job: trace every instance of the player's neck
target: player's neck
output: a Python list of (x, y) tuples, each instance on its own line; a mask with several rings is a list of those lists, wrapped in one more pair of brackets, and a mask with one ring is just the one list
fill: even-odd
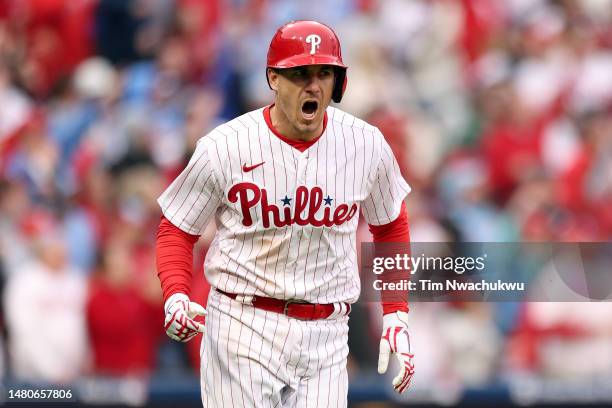
[(302, 132), (294, 126), (291, 123), (285, 114), (275, 104), (270, 107), (270, 118), (273, 126), (277, 132), (288, 139), (298, 141), (310, 141), (316, 139), (322, 134), (324, 126), (324, 121), (321, 121), (315, 130), (311, 132)]

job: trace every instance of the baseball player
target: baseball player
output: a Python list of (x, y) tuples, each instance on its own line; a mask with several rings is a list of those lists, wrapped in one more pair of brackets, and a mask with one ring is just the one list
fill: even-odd
[[(176, 341), (189, 341), (199, 332), (205, 332), (201, 346), (201, 388), (204, 407), (289, 407), (298, 406), (343, 407), (347, 405), (348, 315), (360, 292), (356, 247), (356, 232), (360, 210), (377, 241), (408, 242), (408, 223), (403, 199), (411, 189), (402, 177), (392, 151), (377, 128), (328, 104), (341, 101), (348, 80), (338, 38), (332, 29), (316, 21), (294, 21), (277, 30), (268, 50), (266, 77), (275, 95), (274, 104), (245, 114), (222, 125), (200, 139), (189, 164), (158, 199), (163, 215), (157, 238), (157, 266), (165, 300), (165, 331)], [(392, 385), (398, 393), (407, 390), (414, 372), (413, 358), (407, 329), (407, 296), (398, 302), (383, 302), (383, 328), (380, 342), (379, 373), (385, 373), (390, 355), (395, 355), (401, 364)], [(194, 244), (214, 216), (217, 232), (205, 258), (205, 275), (212, 287), (206, 309), (189, 299)], [(205, 326), (195, 317), (206, 315)]]

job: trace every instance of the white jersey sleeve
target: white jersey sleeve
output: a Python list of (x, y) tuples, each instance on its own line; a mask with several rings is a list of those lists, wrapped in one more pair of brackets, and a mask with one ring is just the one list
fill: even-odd
[(379, 160), (373, 175), (368, 195), (362, 203), (362, 212), (367, 223), (373, 225), (383, 225), (392, 222), (399, 216), (402, 203), (404, 199), (411, 189), (401, 174), (399, 166), (389, 145), (384, 138), (380, 131), (376, 130), (375, 134), (379, 140), (374, 145), (378, 147), (374, 153), (374, 157), (379, 156)]
[(187, 233), (195, 235), (201, 235), (206, 227), (210, 219), (219, 206), (223, 197), (223, 186), (220, 178), (218, 158), (216, 151), (216, 142), (208, 135), (199, 140), (195, 151), (186, 167), (182, 172), (163, 193), (157, 200), (165, 217), (173, 224)]

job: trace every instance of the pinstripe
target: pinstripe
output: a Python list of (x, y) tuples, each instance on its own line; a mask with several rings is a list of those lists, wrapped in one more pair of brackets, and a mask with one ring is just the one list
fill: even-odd
[[(221, 160), (217, 143), (216, 142), (212, 145), (214, 145), (216, 154), (219, 161), (219, 164), (223, 163)], [(224, 171), (221, 171), (221, 173), (224, 179), (224, 182), (227, 186), (227, 181), (226, 176)]]
[[(322, 333), (321, 326), (324, 325), (320, 322), (316, 322), (318, 330), (317, 337), (317, 345), (315, 346), (316, 358), (317, 365), (316, 368), (316, 375), (319, 381), (321, 376), (322, 359), (320, 353), (320, 342), (322, 338)], [(315, 388), (316, 394), (316, 398), (314, 399), (315, 403), (315, 407), (318, 407), (319, 403), (319, 398), (320, 394), (319, 387)], [(313, 380), (310, 384), (314, 384)], [(329, 330), (326, 331), (329, 333)], [(324, 356), (324, 358), (326, 357), (328, 356)]]
[[(346, 394), (344, 378), (344, 370), (339, 370), (338, 374), (337, 383), (338, 388), (337, 392), (338, 400), (337, 407), (344, 407), (345, 405), (344, 401), (346, 398)], [(336, 349), (336, 354), (343, 353), (345, 347), (343, 347), (346, 342), (344, 335), (336, 337), (339, 343)], [(341, 333), (344, 331), (337, 323), (335, 332)], [(340, 359), (341, 363), (344, 359), (341, 354)]]
[[(242, 330), (245, 324), (239, 323), (239, 330), (237, 339), (236, 344), (236, 350), (235, 352), (237, 369), (238, 381), (242, 399), (242, 405), (238, 406), (247, 406), (245, 403), (244, 390), (245, 392), (245, 385), (242, 380), (242, 371), (240, 363), (241, 354), (240, 351), (240, 339), (242, 339)], [(245, 307), (242, 305), (240, 305), (240, 315), (238, 321), (243, 323), (243, 315)], [(229, 367), (229, 353), (228, 355), (228, 366), (231, 372), (232, 367)], [(252, 389), (252, 382), (251, 387)]]
[[(208, 317), (206, 324), (207, 327), (202, 340), (204, 343), (203, 347), (204, 355), (201, 359), (200, 374), (200, 379), (202, 391), (202, 398), (203, 406), (206, 407), (211, 406), (211, 393), (214, 391), (210, 389), (210, 384), (211, 380), (209, 371), (215, 363), (212, 358), (211, 347), (211, 334), (214, 329), (214, 317)], [(204, 396), (206, 396), (206, 401), (204, 404)], [(210, 298), (209, 303), (210, 305)]]
[[(352, 154), (354, 168), (353, 173), (353, 179), (351, 195), (353, 196), (355, 201), (358, 201), (361, 196), (361, 191), (357, 192), (355, 186), (356, 177), (357, 173), (356, 168), (357, 164), (357, 160), (356, 160), (358, 153), (357, 145), (355, 137), (354, 126), (356, 118), (353, 115), (353, 120), (350, 126), (351, 132), (351, 139), (353, 143), (353, 156)], [(357, 259), (356, 243), (356, 239), (352, 239), (351, 249), (354, 258)], [(359, 293), (360, 289), (358, 280), (353, 283), (353, 292)], [(353, 228), (357, 229), (358, 222), (358, 218), (354, 222), (355, 226)], [(365, 166), (365, 162), (362, 167), (363, 169)], [(361, 146), (365, 150), (365, 146)], [(359, 274), (359, 270), (357, 273)]]
[[(310, 377), (312, 376), (312, 372), (310, 367), (311, 359), (310, 360), (311, 352), (311, 345), (312, 337), (315, 331), (311, 329), (312, 330), (308, 330), (308, 342), (307, 351), (308, 349), (307, 355), (307, 359), (305, 371), (305, 377), (309, 378), (306, 382), (306, 386), (305, 397), (304, 399), (306, 407), (308, 407), (308, 400), (309, 402), (308, 394), (310, 382), (311, 382)], [(315, 359), (315, 365), (317, 362)]]
[(391, 195), (393, 187), (396, 187), (395, 183), (392, 182), (389, 177), (389, 174), (394, 175), (395, 172), (393, 168), (389, 169), (388, 164), (393, 163), (393, 159), (390, 155), (389, 151), (385, 148), (384, 147), (383, 152), (387, 157), (387, 158), (384, 165), (385, 169), (385, 172), (384, 172), (390, 192)]
[[(389, 195), (391, 198), (391, 204), (396, 203), (397, 201), (394, 192), (394, 188), (396, 186), (389, 178), (389, 170), (393, 176), (393, 170), (388, 168), (388, 159), (383, 161), (384, 172), (383, 173), (386, 179), (387, 187), (388, 187)], [(381, 199), (384, 199), (384, 195), (382, 191), (382, 186), (380, 180), (380, 174), (379, 177), (379, 190), (381, 195)], [(390, 218), (389, 211), (386, 211), (387, 215), (387, 218)], [(387, 149), (383, 149), (383, 153), (389, 154), (386, 150)], [(383, 201), (383, 206), (387, 207)]]
[[(342, 392), (340, 387), (342, 386), (342, 373), (334, 372), (337, 377), (333, 384), (337, 386), (336, 399), (336, 407), (341, 407), (342, 405), (340, 401), (342, 397)], [(334, 353), (334, 357), (337, 356), (339, 357), (339, 360), (342, 361), (342, 356), (338, 356), (339, 352), (340, 348), (337, 343), (341, 338), (341, 336), (334, 336), (334, 348), (333, 346)], [(337, 333), (341, 333), (341, 329), (340, 331), (337, 327), (334, 331)], [(334, 366), (334, 368), (337, 368), (339, 364), (337, 362)], [(330, 383), (332, 383), (331, 381), (330, 379)]]
[[(227, 162), (229, 163), (230, 167), (230, 172), (228, 176), (228, 177), (230, 181), (232, 180), (231, 161), (231, 160), (228, 141), (227, 142), (228, 136), (224, 134), (223, 135), (226, 143), (227, 155)], [(228, 286), (230, 277), (230, 274), (225, 274), (225, 284), (222, 286), (226, 287)], [(221, 159), (219, 154), (217, 154), (219, 162), (222, 163)], [(225, 172), (223, 172), (223, 176), (225, 180), (226, 177)], [(229, 259), (226, 265), (226, 267), (228, 267), (229, 261)], [(232, 245), (235, 241), (235, 238), (232, 243)]]
[[(380, 179), (380, 174), (378, 174), (377, 177), (378, 183), (378, 187), (381, 199), (379, 202), (383, 203), (382, 204), (382, 208), (383, 208), (386, 215), (386, 219), (390, 219), (390, 215), (387, 209), (387, 207), (382, 200), (384, 198), (384, 196), (382, 190)], [(374, 205), (376, 205), (375, 202)]]
[[(209, 386), (211, 380), (209, 377), (209, 372), (210, 366), (214, 364), (211, 352), (211, 340), (210, 342), (211, 333), (214, 328), (214, 318), (210, 317), (206, 323), (207, 327), (202, 339), (204, 343), (202, 347), (203, 347), (204, 354), (201, 358), (200, 375), (200, 383), (202, 390), (202, 398), (203, 406), (206, 407), (211, 406), (211, 395), (212, 391)], [(206, 395), (206, 402), (204, 402), (204, 398)], [(204, 367), (206, 363), (209, 367)], [(210, 305), (210, 298), (209, 303)]]
[[(284, 341), (280, 351), (280, 357), (279, 355), (280, 361), (282, 361), (282, 357), (286, 356), (285, 355), (287, 341), (291, 332), (291, 320), (288, 320), (288, 324), (287, 333)], [(287, 365), (289, 361), (289, 357), (287, 357)]]
[[(346, 407), (346, 403), (348, 391), (348, 379), (346, 369), (340, 371), (339, 376), (339, 382), (341, 387), (341, 391), (338, 394), (340, 400), (339, 405), (341, 407)], [(343, 332), (342, 339), (340, 342), (340, 349), (343, 356), (341, 365), (345, 367), (346, 365), (347, 336)], [(344, 332), (344, 328), (340, 327), (339, 326), (338, 330)]]
[[(317, 248), (315, 260), (314, 276), (315, 282), (316, 280), (317, 270), (320, 250), (321, 246), (321, 240), (323, 236), (323, 230), (321, 230), (318, 243), (316, 247)], [(319, 152), (319, 144), (317, 144), (316, 149), (315, 157), (316, 161), (315, 178), (315, 185), (319, 185), (319, 159), (320, 161)], [(318, 285), (318, 289), (316, 298), (321, 299), (321, 286), (323, 285)]]
[[(339, 174), (338, 173), (338, 157), (337, 150), (338, 138), (336, 134), (335, 127), (332, 126), (333, 133), (334, 137), (333, 139), (334, 153), (334, 157), (335, 175)], [(338, 191), (337, 184), (338, 178), (337, 175), (334, 179), (334, 196), (335, 200), (334, 203), (338, 204)], [(335, 285), (334, 290), (334, 298), (338, 297), (337, 293), (338, 291), (338, 285)], [(338, 257), (336, 256), (334, 260), (334, 267), (338, 263), (337, 261)]]
[[(253, 350), (253, 340), (254, 330), (248, 330), (250, 334), (248, 351), (247, 354), (247, 360), (249, 367), (249, 376), (251, 392), (251, 397), (249, 402), (255, 403), (255, 401), (261, 400), (255, 396), (255, 391), (253, 385), (253, 380), (252, 363), (254, 359), (251, 355), (251, 353)], [(255, 316), (254, 309), (250, 308), (253, 313), (250, 319), (251, 326), (254, 326), (255, 320)], [(260, 374), (259, 378), (262, 379), (263, 377), (262, 369), (260, 364), (257, 364), (260, 369)]]
[[(294, 378), (298, 378), (297, 367), (298, 369), (299, 358), (300, 358), (298, 350), (297, 351), (293, 344), (289, 355), (286, 365), (287, 372), (291, 364), (294, 353), (298, 355), (295, 359), (295, 363), (291, 365), (293, 365), (293, 374)], [(291, 327), (295, 324), (298, 328), (300, 327), (300, 323), (295, 319), (289, 319), (290, 324), (289, 333), (291, 332)], [(300, 329), (300, 344), (302, 339), (302, 333)]]
[[(330, 247), (326, 245), (326, 257), (324, 262), (325, 268), (323, 275), (324, 279), (327, 274), (327, 270), (330, 263), (329, 260), (329, 255)], [(329, 141), (331, 138), (326, 139), (325, 152), (325, 168), (329, 168)], [(330, 281), (331, 280), (327, 279), (327, 284), (326, 289), (324, 292), (325, 294), (323, 298), (322, 302), (327, 303), (329, 302), (328, 297)], [(328, 186), (329, 182), (328, 178), (329, 172), (325, 171), (325, 185)]]
[(194, 168), (198, 165), (199, 161), (207, 154), (206, 150), (203, 150), (199, 157), (194, 161), (192, 165), (188, 164), (187, 168), (187, 172), (182, 172), (181, 174), (175, 182), (181, 179), (182, 180), (177, 189), (175, 193), (170, 201), (167, 205), (169, 208), (173, 203), (177, 196), (182, 190), (182, 188), (185, 182), (189, 177)]
[[(336, 356), (334, 352), (334, 348), (333, 345), (335, 341), (335, 335), (333, 339), (332, 337), (332, 350), (331, 354), (328, 350), (327, 346), (327, 342), (326, 340), (326, 345), (325, 347), (327, 356), (331, 356), (331, 362), (329, 365), (329, 379), (326, 384), (331, 384), (332, 372), (335, 365), (334, 361)], [(329, 389), (331, 387), (327, 387), (327, 403), (326, 407), (330, 405), (330, 401), (329, 398), (331, 393)], [(332, 332), (328, 330), (328, 333)], [(322, 372), (320, 376), (322, 377)]]
[[(252, 234), (250, 242), (251, 244), (251, 249), (246, 259), (250, 260), (251, 258), (254, 247), (255, 247), (256, 239), (258, 239), (260, 243), (259, 247), (260, 247), (254, 263), (256, 264), (257, 259), (261, 253), (262, 247), (261, 243), (265, 238), (267, 231), (263, 226), (261, 229), (262, 236), (260, 237), (255, 234)], [(250, 132), (247, 135), (248, 149), (249, 155), (249, 159), (253, 164), (253, 154), (252, 150)], [(258, 287), (258, 282), (259, 278), (257, 274), (257, 267), (252, 272), (255, 287)], [(255, 171), (251, 171), (249, 174), (253, 183), (256, 183)], [(241, 293), (246, 293), (246, 287), (244, 287)], [(245, 280), (250, 281), (249, 278)]]
[[(219, 371), (220, 386), (218, 387), (220, 394), (221, 406), (225, 406), (224, 401), (224, 389), (223, 385), (228, 383), (224, 379), (223, 371), (219, 363), (218, 358), (214, 358), (213, 361), (218, 365)], [(221, 354), (219, 348), (220, 345), (221, 327), (220, 321), (221, 315), (218, 315), (217, 326), (217, 356), (221, 359)], [(230, 388), (230, 394), (231, 392), (231, 386)]]
[(258, 125), (259, 127), (260, 121), (257, 120), (254, 116), (254, 112), (250, 112), (246, 115), (253, 121), (253, 123)]
[[(355, 121), (355, 117), (353, 117), (353, 122), (351, 125), (351, 131), (353, 144), (354, 152), (354, 159), (356, 159), (357, 155), (357, 148), (355, 138), (354, 128), (353, 126)], [(357, 171), (356, 170), (357, 164), (357, 160), (353, 160), (353, 185), (352, 192), (353, 196), (357, 197), (357, 195), (355, 191), (355, 184)]]
[[(279, 323), (280, 318), (278, 316), (275, 320), (276, 322), (273, 335), (272, 334), (271, 340), (272, 346), (274, 349), (274, 343), (277, 338), (277, 335)], [(266, 367), (271, 367), (272, 357), (272, 351), (267, 362)], [(287, 337), (285, 338), (285, 342), (282, 347), (280, 356), (276, 356), (279, 358), (282, 356), (282, 352), (284, 349), (284, 344), (285, 344), (288, 337), (289, 332), (287, 330)], [(268, 372), (273, 372), (273, 370), (268, 370)], [(262, 347), (263, 349), (263, 344)], [(262, 386), (263, 388), (263, 383)], [(280, 402), (280, 397), (279, 400)]]
[[(234, 263), (236, 264), (236, 268), (234, 272), (234, 276), (236, 281), (233, 287), (232, 291), (235, 291), (239, 281), (238, 278), (238, 271), (242, 266), (240, 262), (241, 256), (244, 249), (245, 243), (246, 242), (244, 239), (240, 239), (241, 246), (237, 257), (235, 258)], [(237, 146), (236, 150), (238, 153), (239, 160), (242, 161), (240, 150), (240, 145), (237, 137)], [(230, 274), (225, 274), (226, 278), (225, 289), (229, 284), (229, 280)], [(229, 163), (231, 168), (231, 158), (227, 158)]]
[[(232, 179), (233, 172), (232, 167), (232, 161), (229, 155), (230, 150), (229, 147), (228, 137), (229, 136), (225, 135), (226, 147), (228, 154), (228, 162), (230, 169), (230, 179)], [(231, 373), (230, 375), (230, 384), (229, 388), (230, 394), (230, 399), (232, 403), (232, 406), (234, 406), (233, 388), (233, 382), (231, 378)], [(228, 334), (228, 338), (230, 337), (229, 334), (231, 331), (231, 326), (233, 321), (230, 317), (229, 321), (229, 325), (227, 326)], [(226, 348), (227, 352), (226, 360), (228, 365), (230, 361), (229, 348), (229, 343)], [(237, 136), (237, 150), (240, 158), (240, 148)], [(242, 244), (240, 252), (241, 253), (244, 246), (244, 240), (242, 240)], [(232, 304), (230, 301), (229, 306), (230, 312), (231, 314)], [(222, 402), (222, 406), (226, 406)], [(223, 400), (223, 393), (221, 393), (222, 397)], [(238, 281), (236, 279), (236, 284)], [(240, 256), (237, 258), (240, 259)]]
[[(221, 381), (220, 370), (218, 366), (218, 353), (215, 353), (212, 348), (213, 341), (208, 341), (205, 354), (206, 360), (201, 360), (201, 370), (204, 370), (203, 377), (201, 381), (205, 383), (206, 395), (208, 406), (214, 406), (215, 401), (219, 401), (219, 397), (217, 397), (217, 392), (221, 392), (221, 386), (215, 388), (215, 381)], [(218, 326), (214, 319), (210, 318), (211, 327), (206, 330), (210, 332), (205, 334), (205, 336), (209, 335), (209, 338), (212, 339), (213, 334)], [(217, 376), (216, 371), (220, 372)], [(206, 322), (207, 326), (210, 322)]]
[[(263, 151), (261, 145), (261, 134), (259, 131), (259, 125), (258, 123), (257, 132), (257, 139), (259, 142), (259, 152), (260, 162), (264, 162), (264, 158)], [(266, 260), (264, 266), (263, 274), (265, 276), (268, 263), (268, 254), (266, 254)], [(266, 176), (262, 166), (261, 170), (262, 178), (263, 176), (264, 185), (267, 185), (266, 180)], [(256, 258), (259, 259), (260, 254), (263, 249), (263, 245), (262, 244)], [(267, 322), (267, 312), (264, 316), (264, 328)], [(272, 240), (274, 240), (274, 236), (276, 235), (276, 231), (274, 228), (273, 233)], [(274, 198), (276, 198), (276, 183), (274, 189)], [(251, 145), (249, 140), (249, 153), (251, 153)], [(267, 279), (264, 285), (264, 293), (267, 285)], [(260, 358), (261, 356), (261, 351), (263, 347), (263, 341), (260, 350)], [(262, 383), (262, 389), (261, 391), (263, 395), (263, 380)], [(251, 163), (254, 161), (251, 155)], [(263, 378), (263, 372), (262, 372), (260, 378)], [(260, 366), (260, 371), (262, 371), (261, 364)], [(264, 237), (266, 232), (264, 229)], [(250, 361), (249, 363), (249, 370), (250, 368)], [(251, 388), (253, 385), (251, 382)], [(271, 164), (274, 166), (274, 163)], [(249, 348), (250, 351), (250, 345)]]
[[(211, 362), (218, 368), (219, 372), (219, 376), (214, 378), (219, 380), (218, 386), (214, 385), (216, 392), (218, 388), (220, 397), (217, 397), (217, 401), (221, 400), (221, 405), (224, 406), (224, 399), (223, 384), (225, 384), (223, 372), (220, 363), (219, 358), (215, 357)], [(220, 349), (219, 349), (221, 342), (220, 343), (221, 331), (221, 327), (220, 320), (222, 315), (218, 314), (214, 323), (217, 329), (217, 339), (216, 343), (217, 347), (217, 356), (220, 356)]]
[[(257, 132), (260, 149), (260, 158), (262, 162), (264, 158), (261, 143), (261, 138), (260, 125), (257, 121)], [(260, 379), (261, 395), (262, 401), (264, 397), (263, 384), (263, 369), (261, 364), (258, 364), (260, 371)], [(277, 200), (276, 185), (276, 176), (275, 163), (273, 159), (272, 161), (274, 181), (274, 199)], [(268, 314), (264, 312), (264, 320), (262, 333), (266, 333), (265, 328), (267, 324), (268, 319), (267, 318)], [(263, 349), (263, 339), (261, 339), (261, 344), (259, 354), (257, 361), (261, 361), (261, 353)], [(266, 259), (264, 269), (264, 276), (268, 265), (268, 254), (266, 254)], [(265, 173), (262, 168), (262, 173), (264, 180), (264, 185), (267, 185), (265, 178)], [(266, 371), (268, 378), (268, 382), (271, 382), (270, 377), (269, 370)], [(273, 242), (276, 235), (276, 229), (274, 229), (273, 236), (272, 238)], [(250, 115), (249, 116), (253, 121), (254, 119)], [(264, 284), (264, 293), (266, 287)], [(249, 350), (251, 350), (251, 346), (249, 346)], [(275, 328), (275, 334), (276, 332), (276, 326)], [(276, 291), (276, 287), (274, 290)], [(277, 324), (278, 326), (278, 319)], [(267, 280), (266, 283), (267, 286)], [(250, 367), (250, 361), (249, 364)]]
[[(341, 225), (316, 227), (293, 224), (280, 228), (262, 226), (260, 202), (251, 209), (253, 226), (243, 226), (240, 203), (230, 203), (226, 194), (233, 183), (250, 182), (267, 191), (268, 202), (277, 206), (283, 219), (285, 207), (279, 202), (285, 195), (291, 199), (289, 207), (292, 214), (295, 210), (295, 189), (299, 183), (309, 188), (320, 185), (325, 196), (333, 198), (331, 208), (323, 204), (315, 216), (321, 217), (325, 209), (333, 211), (340, 203), (356, 204), (368, 222), (379, 223), (396, 214), (403, 198), (410, 189), (401, 177), (398, 165), (378, 130), (353, 116), (330, 107), (328, 111), (328, 123), (323, 135), (306, 151), (300, 152), (274, 136), (265, 124), (261, 110), (248, 113), (215, 129), (203, 149), (159, 199), (165, 215), (181, 220), (181, 226), (194, 231), (205, 228), (209, 219), (215, 214), (218, 227), (215, 243), (206, 258), (205, 271), (211, 285), (230, 292), (288, 298), (296, 297), (315, 302), (354, 301), (360, 293), (355, 238), (358, 221), (355, 217)], [(346, 364), (346, 320), (340, 310), (335, 321), (303, 322), (265, 312), (212, 294), (203, 355), (208, 361), (203, 367), (203, 403), (209, 406), (255, 405), (284, 405), (281, 397), (304, 406), (345, 406), (347, 389)], [(242, 172), (243, 156), (253, 164), (266, 163), (250, 172)], [(280, 393), (283, 384), (291, 384), (295, 391), (284, 396)]]
[[(287, 248), (287, 254), (285, 258), (285, 263), (283, 271), (287, 271), (287, 266), (288, 258), (290, 254), (291, 244), (293, 240), (293, 233), (294, 227), (292, 223), (289, 228), (289, 238)], [(285, 161), (284, 148), (283, 144), (279, 139), (278, 141), (284, 166), (286, 179), (286, 185), (288, 183), (287, 170), (286, 172), (287, 166)], [(286, 272), (283, 276), (284, 283), (284, 287), (287, 288), (283, 298), (287, 299), (291, 298), (289, 290), (287, 286), (287, 275)], [(295, 199), (294, 202), (291, 208), (295, 208)], [(295, 168), (297, 172), (297, 163), (295, 163)], [(269, 135), (271, 133), (269, 129), (268, 131)], [(288, 184), (286, 189), (288, 190)]]
[[(297, 272), (299, 264), (300, 257), (300, 253), (301, 245), (303, 240), (299, 238), (298, 242), (296, 258), (295, 265), (293, 269), (293, 273), (291, 274), (293, 277), (293, 287), (295, 291), (293, 297), (297, 297), (298, 293), (297, 284)], [(299, 181), (300, 174), (299, 173), (300, 169), (299, 168), (299, 163), (297, 169), (298, 175), (297, 173), (298, 178), (296, 184), (301, 184)], [(298, 234), (303, 234), (304, 229), (303, 228), (298, 231)]]
[[(279, 198), (277, 191), (278, 178), (276, 172), (276, 161), (272, 155), (272, 164), (273, 174), (274, 184), (273, 182), (274, 188), (274, 195), (275, 203), (278, 202)], [(268, 135), (267, 139), (269, 144), (269, 151), (273, 156), (273, 151), (272, 142), (269, 133), (268, 129)], [(277, 272), (276, 267), (278, 264), (278, 260), (279, 256), (277, 256), (275, 265), (274, 274), (274, 279), (276, 282), (276, 274)], [(276, 230), (275, 228), (273, 238), (273, 243), (276, 236)], [(286, 169), (285, 171), (285, 186), (287, 183)], [(266, 268), (268, 264), (268, 258), (266, 255)], [(273, 296), (276, 296), (276, 288), (275, 286)], [(262, 148), (261, 143), (261, 137), (260, 140), (260, 152)], [(284, 167), (284, 161), (283, 163), (283, 169)], [(287, 189), (285, 187), (285, 192)], [(263, 152), (262, 157), (263, 159)]]
[(237, 117), (236, 119), (244, 128), (244, 129), (248, 130), (249, 129), (249, 125), (248, 127), (242, 120), (241, 117)]
[[(201, 190), (196, 199), (192, 204), (190, 208), (187, 212), (185, 216), (181, 221), (178, 227), (182, 226), (185, 221), (188, 217), (196, 203), (202, 195), (204, 191), (202, 190)], [(204, 212), (204, 211), (208, 206), (213, 196), (209, 196), (206, 202), (202, 207), (196, 218), (194, 223), (197, 225), (199, 220)], [(210, 178), (212, 174), (212, 172), (203, 183), (206, 184)]]
[[(233, 408), (234, 404), (233, 388), (234, 382), (232, 377), (232, 373), (230, 370), (229, 375), (229, 382), (230, 400)], [(234, 319), (231, 318), (230, 315), (226, 315), (229, 322), (227, 325), (223, 325), (226, 329), (226, 334), (225, 338), (229, 339), (230, 337), (229, 333), (232, 332), (231, 327)], [(229, 343), (225, 343), (226, 357), (226, 363), (229, 369), (230, 358)], [(233, 303), (229, 302), (229, 312), (231, 315), (232, 304)], [(220, 328), (222, 325), (219, 324)], [(223, 399), (223, 392), (222, 397)], [(223, 385), (223, 380), (222, 383)]]
[[(362, 143), (363, 149), (363, 156), (362, 163), (366, 163), (366, 151), (371, 151), (371, 147), (369, 150), (366, 143), (365, 134), (365, 132), (363, 128), (361, 128)], [(361, 189), (361, 191), (365, 191), (365, 187), (364, 183), (366, 182), (365, 171), (365, 166), (362, 166)], [(370, 218), (368, 213), (369, 213), (367, 206), (363, 205), (362, 208), (365, 217), (368, 219)]]
[[(283, 157), (283, 164), (282, 168), (284, 172), (285, 178), (285, 191), (288, 191), (288, 180), (286, 164), (284, 159), (284, 155), (282, 153), (282, 148), (281, 150), (281, 154)], [(278, 282), (277, 278), (278, 262), (281, 256), (280, 251), (276, 259), (274, 270), (274, 282)], [(272, 142), (272, 136), (270, 130), (267, 130), (268, 140), (270, 144), (270, 151), (273, 151)], [(275, 164), (275, 160), (273, 160), (273, 166), (275, 178), (275, 190), (276, 186), (278, 180), (276, 176)], [(283, 241), (285, 241), (289, 228), (285, 227), (285, 230), (283, 236)], [(285, 257), (285, 266), (287, 261), (288, 251)], [(275, 288), (274, 296), (276, 296), (276, 286)], [(276, 143), (279, 143), (279, 140), (275, 140)]]
[[(191, 198), (188, 196), (192, 193), (195, 186), (200, 175), (206, 168), (210, 161), (206, 161), (202, 167), (199, 170), (191, 185), (187, 191), (183, 200), (176, 211), (175, 215), (179, 215), (184, 205), (188, 198)], [(171, 200), (171, 204), (172, 203), (178, 194), (178, 191), (175, 197)], [(181, 183), (181, 188), (183, 184), (184, 183)], [(187, 178), (184, 179), (187, 180)]]
[[(349, 249), (351, 244), (351, 238), (354, 243), (355, 239), (352, 233), (349, 238), (348, 234), (343, 233), (341, 238), (342, 242), (343, 254), (342, 259), (344, 259), (343, 266), (347, 268), (346, 264), (349, 263), (348, 267), (350, 270), (350, 259), (348, 256), (348, 251), (345, 245), (347, 240)], [(341, 131), (343, 146), (344, 155), (345, 161), (345, 168), (348, 164), (346, 137), (344, 131), (344, 126), (342, 122), (340, 126)], [(343, 198), (342, 202), (347, 202), (347, 197), (346, 186), (347, 184), (345, 179), (345, 183), (342, 183), (343, 187)], [(346, 280), (344, 284), (342, 292), (347, 292), (347, 286), (352, 280)], [(344, 121), (345, 116), (343, 116)]]
[[(332, 364), (330, 368), (330, 380), (329, 378), (330, 390), (335, 384), (336, 388), (339, 384), (338, 381), (334, 381), (334, 376), (338, 374), (333, 370), (337, 367), (339, 362), (334, 362), (338, 354), (338, 348), (337, 343), (340, 337), (341, 336), (334, 336), (332, 340)], [(340, 390), (337, 388), (333, 394), (336, 396), (336, 402), (334, 406), (339, 407)], [(336, 329), (333, 331), (338, 334), (342, 332)], [(328, 395), (332, 394), (331, 389), (328, 393)]]
[[(313, 235), (318, 229), (312, 229), (308, 235), (308, 245), (306, 253), (307, 255), (304, 261), (303, 279), (304, 283), (304, 293), (308, 293), (307, 284), (307, 276), (308, 274), (307, 269), (309, 265), (309, 260), (311, 260), (310, 251), (312, 240)], [(328, 135), (328, 131), (326, 128), (321, 136), (314, 145), (316, 150), (314, 156), (315, 164), (314, 181), (314, 185), (317, 186), (318, 184), (318, 154), (319, 146), (324, 139), (326, 142), (329, 137)], [(306, 162), (306, 167), (305, 172), (307, 176), (306, 181), (308, 184), (308, 163), (310, 160), (310, 155), (307, 155)], [(312, 280), (316, 282), (316, 262), (313, 271), (313, 275)], [(323, 231), (323, 227), (320, 232), (320, 238), (322, 237)], [(298, 259), (299, 257), (299, 246), (298, 248)], [(308, 149), (312, 151), (312, 146)], [(317, 260), (318, 258), (318, 250), (317, 252)]]
[[(260, 378), (259, 376), (260, 384), (260, 391), (261, 399), (264, 400), (264, 387), (263, 389), (264, 380), (262, 354), (264, 346), (264, 340), (262, 335), (260, 341), (260, 347), (258, 355), (256, 361), (258, 366), (260, 370)], [(264, 334), (269, 332), (266, 329), (268, 321), (268, 313), (264, 313), (264, 321), (261, 333)], [(270, 376), (270, 367), (266, 371), (265, 369), (268, 379), (268, 383), (271, 384), (272, 382)], [(253, 321), (253, 325), (255, 328), (255, 315), (256, 313), (254, 309), (253, 314), (254, 316)], [(274, 332), (272, 339), (274, 339), (276, 335), (276, 326)], [(276, 325), (278, 327), (278, 320)], [(269, 354), (272, 355), (272, 353)]]
[[(378, 209), (378, 205), (374, 199), (374, 195), (377, 188), (380, 193), (380, 181), (379, 177), (381, 164), (383, 166), (382, 154), (382, 150), (379, 145), (376, 150), (379, 154), (377, 166), (376, 165), (376, 170), (373, 174), (373, 182), (378, 181), (377, 185), (371, 185), (370, 196), (368, 201), (370, 202), (373, 208), (377, 218), (377, 224), (381, 224)], [(382, 199), (382, 194), (381, 197)]]
[[(378, 225), (380, 225), (380, 217), (378, 213), (377, 208), (378, 207), (374, 202), (372, 195), (371, 193), (366, 199), (364, 203), (364, 207), (368, 207), (374, 211), (377, 226)], [(378, 169), (380, 165), (380, 163), (379, 163), (376, 170), (375, 174), (378, 174)], [(370, 218), (369, 222), (373, 221)]]

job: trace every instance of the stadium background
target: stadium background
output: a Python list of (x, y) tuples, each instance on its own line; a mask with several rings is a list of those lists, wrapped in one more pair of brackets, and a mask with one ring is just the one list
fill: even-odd
[[(313, 18), (331, 25), (340, 36), (349, 79), (347, 93), (339, 107), (380, 127), (392, 146), (413, 191), (407, 199), (413, 242), (609, 241), (612, 232), (612, 1), (606, 0), (316, 0), (302, 1), (254, 0), (4, 0), (0, 2), (0, 276), (2, 287), (0, 375), (4, 389), (24, 384), (72, 386), (82, 403), (146, 405), (199, 404), (197, 340), (186, 346), (171, 342), (163, 333), (161, 297), (154, 266), (154, 238), (160, 214), (154, 199), (185, 164), (197, 139), (221, 122), (272, 101), (264, 77), (267, 46), (275, 28), (290, 19)], [(380, 318), (376, 305), (361, 304), (351, 316), (350, 401), (353, 406), (436, 405), (509, 405), (533, 403), (603, 405), (612, 404), (612, 303), (463, 303), (413, 303), (411, 314), (417, 372), (411, 392), (396, 401), (388, 378), (374, 374)], [(195, 262), (194, 298), (204, 303), (208, 288), (202, 278), (201, 258), (212, 236), (212, 228), (200, 241)], [(369, 240), (367, 228), (362, 228), (359, 239)]]

